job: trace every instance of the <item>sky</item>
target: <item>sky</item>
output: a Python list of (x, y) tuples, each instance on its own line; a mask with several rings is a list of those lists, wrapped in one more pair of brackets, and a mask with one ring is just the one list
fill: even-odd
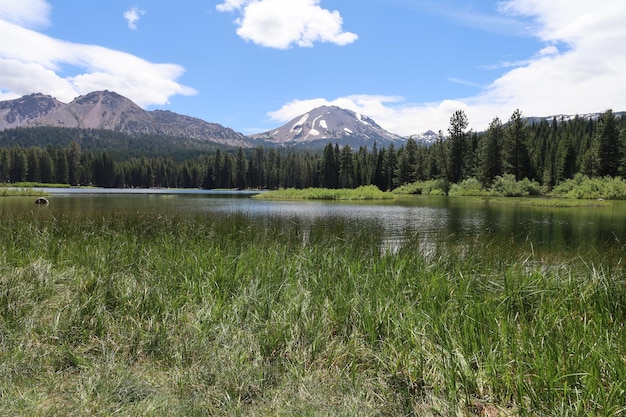
[(46, 93), (65, 103), (92, 91), (109, 90), (124, 95), (147, 110), (164, 109), (218, 123), (247, 135), (271, 130), (320, 105), (336, 105), (369, 116), (388, 131), (405, 136), (432, 130), (446, 132), (453, 112), (463, 109), (473, 130), (484, 131), (496, 116), (505, 123), (518, 108), (525, 117), (626, 110), (626, 5), (623, 0), (471, 0), (181, 0), (0, 0), (0, 100), (14, 99), (30, 93)]

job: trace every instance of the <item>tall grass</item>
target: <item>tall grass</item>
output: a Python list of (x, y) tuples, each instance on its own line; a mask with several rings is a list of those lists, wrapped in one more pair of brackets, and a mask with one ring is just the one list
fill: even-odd
[(144, 214), (72, 219), (35, 214), (5, 218), (0, 225), (0, 409), (1, 415), (286, 415), (618, 415), (626, 410), (626, 287), (621, 263), (613, 255), (598, 259), (540, 254), (521, 246), (506, 247), (496, 242), (435, 242), (435, 252), (422, 257), (417, 241), (408, 240), (397, 252), (383, 252), (380, 231), (374, 223), (332, 228), (314, 226), (305, 232), (296, 221), (269, 218), (263, 228), (243, 214), (212, 219)]
[(291, 188), (266, 192), (255, 195), (253, 198), (260, 199), (287, 200), (388, 200), (396, 198), (392, 193), (382, 191), (375, 186), (361, 186), (354, 189), (340, 189), (318, 188), (297, 189)]

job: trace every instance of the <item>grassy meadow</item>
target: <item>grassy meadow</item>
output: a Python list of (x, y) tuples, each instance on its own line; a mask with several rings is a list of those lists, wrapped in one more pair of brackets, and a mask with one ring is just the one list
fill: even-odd
[(375, 223), (329, 229), (314, 225), (306, 237), (297, 222), (269, 218), (262, 227), (244, 215), (227, 215), (213, 219), (152, 214), (118, 214), (79, 218), (46, 216), (36, 212), (4, 217), (0, 225), (0, 400), (0, 416), (94, 415), (99, 416), (490, 416), (510, 415), (549, 416), (623, 415), (626, 411), (626, 287), (619, 253), (538, 254), (525, 245), (511, 246), (482, 240), (433, 242), (433, 251), (422, 256), (417, 242), (410, 239), (396, 252), (381, 251), (381, 233)]

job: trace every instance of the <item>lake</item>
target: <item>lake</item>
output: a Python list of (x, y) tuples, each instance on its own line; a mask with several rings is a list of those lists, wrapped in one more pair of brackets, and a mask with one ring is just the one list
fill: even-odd
[(49, 195), (50, 204), (46, 206), (35, 206), (33, 197), (0, 198), (0, 215), (69, 216), (105, 216), (112, 213), (160, 213), (167, 215), (205, 217), (207, 221), (214, 221), (221, 216), (241, 215), (258, 220), (259, 227), (263, 227), (265, 219), (278, 217), (301, 227), (305, 242), (314, 228), (378, 227), (386, 249), (395, 250), (407, 239), (417, 239), (426, 252), (432, 243), (447, 239), (501, 243), (526, 247), (533, 252), (565, 251), (573, 256), (579, 251), (593, 250), (620, 257), (624, 251), (626, 240), (626, 202), (614, 201), (603, 207), (551, 208), (494, 204), (486, 200), (455, 197), (416, 196), (392, 202), (305, 202), (266, 201), (251, 199), (254, 192), (201, 190), (74, 189), (45, 189)]

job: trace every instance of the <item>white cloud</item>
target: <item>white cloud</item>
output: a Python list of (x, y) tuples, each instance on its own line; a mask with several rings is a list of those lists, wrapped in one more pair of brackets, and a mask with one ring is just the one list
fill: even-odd
[[(12, 42), (0, 42), (0, 99), (13, 98), (36, 92), (40, 92), (51, 95), (62, 101), (70, 101), (77, 96), (96, 90), (113, 90), (131, 99), (141, 106), (166, 104), (171, 96), (179, 94), (184, 95), (196, 94), (192, 88), (182, 85), (176, 81), (185, 71), (180, 65), (153, 63), (127, 53), (94, 45), (74, 43), (53, 38), (12, 22), (41, 22), (40, 18), (31, 14), (46, 9), (46, 2), (32, 0), (17, 2), (26, 6), (18, 9), (11, 0), (0, 0), (0, 39), (12, 39)], [(11, 22), (5, 16), (17, 16)], [(71, 69), (73, 73), (67, 73)]]
[(14, 0), (0, 0), (0, 20), (3, 20), (20, 25), (30, 27), (36, 27), (47, 26), (49, 22), (50, 5), (44, 0), (22, 0), (18, 1)]
[(231, 12), (241, 8), (247, 0), (227, 0), (222, 4), (220, 4), (216, 6), (217, 11), (227, 12)]
[(311, 47), (316, 42), (328, 42), (343, 45), (352, 43), (358, 38), (357, 34), (342, 31), (343, 19), (338, 11), (330, 11), (319, 6), (319, 0), (226, 0), (225, 2), (216, 6), (218, 11), (240, 11), (242, 16), (234, 21), (239, 27), (236, 32), (241, 38), (266, 47), (285, 49), (295, 44), (301, 47)]
[(124, 12), (123, 16), (126, 19), (128, 23), (128, 27), (132, 30), (138, 30), (137, 23), (146, 12), (136, 7), (134, 7)]
[[(534, 22), (532, 35), (546, 43), (543, 47), (526, 60), (512, 63), (499, 63), (499, 68), (511, 68), (508, 72), (493, 81), (474, 96), (431, 103), (409, 103), (401, 99), (376, 96), (350, 96), (329, 101), (321, 99), (291, 102), (269, 115), (276, 121), (287, 121), (301, 110), (306, 111), (321, 104), (337, 104), (369, 116), (389, 131), (403, 135), (420, 133), (430, 129), (446, 131), (450, 117), (455, 110), (462, 109), (468, 116), (470, 126), (476, 130), (485, 130), (496, 115), (502, 120), (508, 120), (515, 109), (519, 109), (527, 116), (546, 116), (558, 114), (580, 114), (603, 111), (609, 108), (618, 111), (626, 111), (626, 79), (623, 74), (626, 67), (626, 24), (626, 8), (621, 0), (605, 0), (601, 6), (587, 0), (509, 0), (501, 4), (501, 11), (511, 16), (521, 16)], [(558, 49), (559, 44), (567, 46)]]

